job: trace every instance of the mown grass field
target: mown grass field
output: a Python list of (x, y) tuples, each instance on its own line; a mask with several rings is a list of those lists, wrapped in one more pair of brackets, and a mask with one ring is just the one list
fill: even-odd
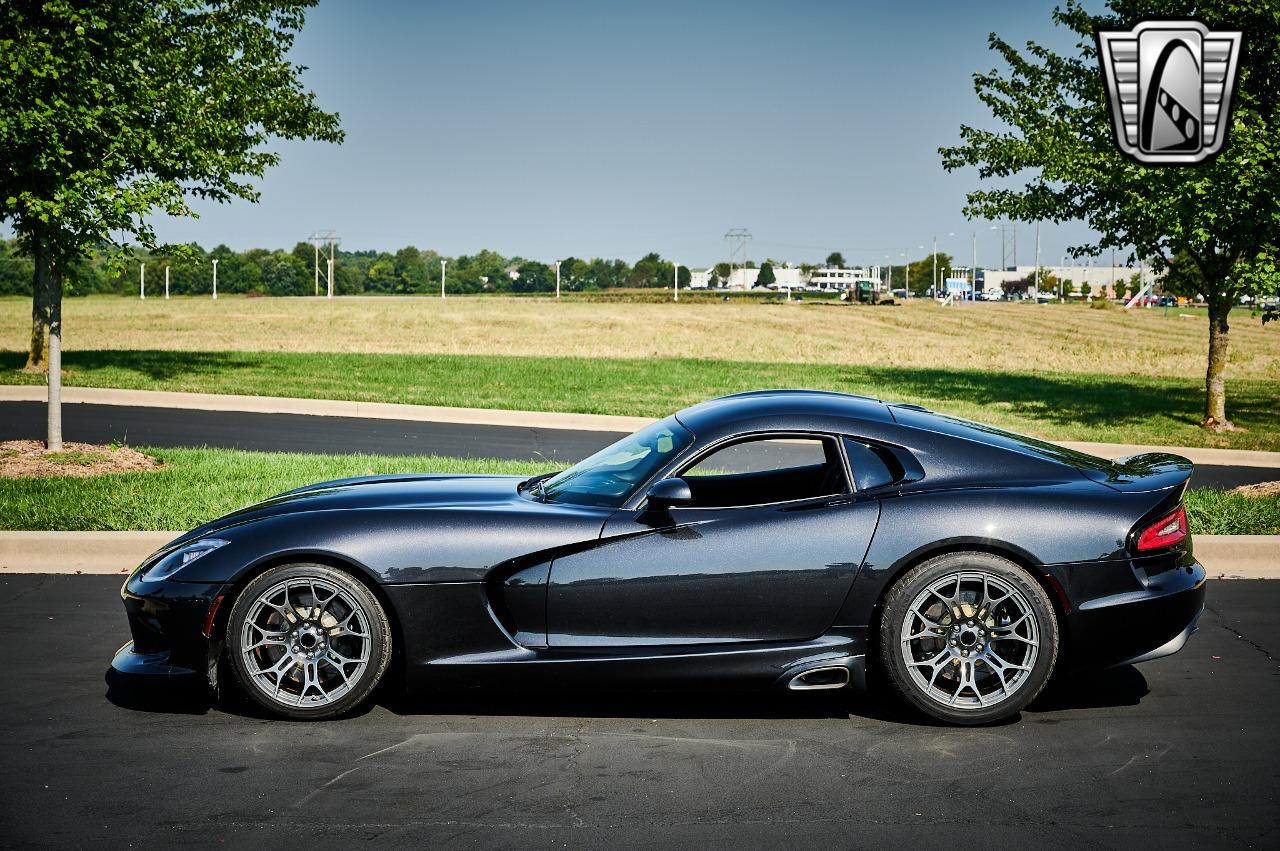
[[(469, 298), (219, 299), (134, 299), (99, 297), (68, 300), (65, 311), (65, 382), (71, 385), (655, 416), (718, 394), (765, 387), (814, 387), (907, 401), (1046, 438), (1280, 450), (1280, 331), (1239, 310), (1233, 316), (1228, 412), (1241, 430), (1216, 436), (1200, 430), (1206, 329), (1203, 317), (1182, 318), (1175, 312), (996, 303), (944, 308), (920, 300), (898, 307), (704, 302), (695, 304), (603, 303), (535, 298)], [(41, 383), (42, 376), (19, 373), (29, 322), (29, 301), (0, 298), (0, 383)]]
[[(492, 473), (528, 476), (558, 468), (550, 463), (460, 459), (431, 456), (415, 457), (265, 453), (208, 449), (141, 449), (166, 465), (156, 472), (112, 474), (79, 478), (65, 477), (0, 479), (0, 528), (14, 530), (68, 530), (99, 531), (154, 529), (182, 530), (194, 527), (227, 512), (301, 485), (342, 477), (405, 472)], [(1199, 534), (1280, 534), (1280, 495), (1257, 497), (1194, 489), (1186, 499), (1192, 531)]]
[[(1280, 405), (1276, 382), (1254, 379), (1231, 382), (1231, 414), (1244, 431), (1223, 435), (1207, 434), (1198, 427), (1203, 391), (1196, 381), (1172, 378), (1071, 373), (1004, 372), (970, 368), (952, 369), (653, 358), (646, 359), (250, 352), (180, 352), (151, 350), (70, 352), (64, 356), (65, 380), (70, 385), (390, 402), (469, 407), (632, 415), (661, 417), (683, 406), (722, 394), (765, 387), (805, 387), (866, 394), (911, 403), (1049, 439), (1280, 450)], [(9, 382), (43, 383), (43, 378), (18, 372), (24, 357), (17, 353), (0, 353), (0, 377)]]
[[(1207, 324), (1202, 315), (1186, 319), (1158, 310), (1092, 310), (1083, 306), (991, 303), (942, 308), (925, 299), (890, 307), (809, 302), (767, 304), (741, 297), (730, 302), (601, 303), (570, 299), (491, 297), (346, 297), (337, 299), (224, 297), (215, 302), (206, 298), (146, 299), (99, 296), (64, 301), (64, 349), (70, 352), (125, 350), (384, 353), (641, 359), (658, 358), (1050, 373), (1202, 379), (1207, 348)], [(1242, 310), (1233, 313), (1231, 378), (1280, 380), (1280, 333)], [(30, 300), (0, 297), (0, 350), (24, 352), (30, 334)]]

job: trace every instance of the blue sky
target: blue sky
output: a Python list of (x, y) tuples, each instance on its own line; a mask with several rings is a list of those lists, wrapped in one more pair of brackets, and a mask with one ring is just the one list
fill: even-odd
[[(323, 107), (341, 112), (345, 144), (277, 143), (285, 161), (262, 180), (260, 204), (200, 205), (201, 219), (157, 222), (161, 239), (235, 247), (288, 247), (317, 228), (336, 228), (345, 248), (391, 249), (410, 244), (452, 255), (485, 249), (546, 260), (573, 255), (637, 258), (651, 249), (695, 267), (726, 259), (725, 230), (744, 226), (754, 234), (750, 255), (800, 263), (841, 249), (851, 261), (878, 262), (939, 238), (939, 248), (969, 259), (971, 225), (961, 215), (965, 191), (975, 186), (974, 172), (945, 174), (935, 149), (954, 141), (959, 124), (988, 122), (972, 88), (971, 74), (997, 64), (985, 41), (992, 30), (1018, 44), (1030, 38), (1064, 49), (1070, 41), (1049, 19), (1055, 0), (969, 2), (366, 2), (323, 0), (297, 42), (295, 54)], [(1089, 238), (1082, 225), (1045, 225), (1042, 261), (1056, 264), (1066, 245)], [(999, 265), (999, 239), (986, 222), (976, 224), (980, 264)], [(1034, 231), (1023, 225), (1018, 246), (1019, 263), (1033, 260)]]

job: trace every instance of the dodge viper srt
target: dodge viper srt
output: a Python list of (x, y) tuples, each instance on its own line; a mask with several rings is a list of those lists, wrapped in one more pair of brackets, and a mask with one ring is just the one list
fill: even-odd
[(742, 393), (698, 404), (642, 429), (562, 472), (539, 476), (393, 475), (324, 482), (285, 493), (198, 527), (152, 555), (130, 575), (121, 591), (133, 639), (112, 660), (120, 674), (230, 680), (272, 714), (295, 719), (324, 719), (351, 711), (393, 673), (410, 690), (543, 687), (598, 689), (865, 689), (868, 669), (909, 704), (935, 719), (960, 724), (987, 723), (1013, 715), (1035, 698), (1057, 666), (1133, 664), (1176, 652), (1192, 634), (1205, 600), (1205, 571), (1194, 559), (1181, 500), (1193, 467), (1182, 457), (1157, 453), (1110, 461), (912, 406), (829, 392), (782, 390)]

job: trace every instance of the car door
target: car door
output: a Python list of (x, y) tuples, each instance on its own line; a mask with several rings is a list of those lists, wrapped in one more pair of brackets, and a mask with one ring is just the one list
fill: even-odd
[(832, 624), (868, 548), (879, 514), (879, 502), (852, 492), (842, 446), (830, 435), (764, 434), (712, 446), (679, 472), (690, 485), (695, 503), (658, 512), (646, 507), (619, 510), (606, 523), (599, 547), (554, 559), (549, 577), (547, 601), (548, 644), (553, 647), (676, 645), (805, 640), (818, 636)]

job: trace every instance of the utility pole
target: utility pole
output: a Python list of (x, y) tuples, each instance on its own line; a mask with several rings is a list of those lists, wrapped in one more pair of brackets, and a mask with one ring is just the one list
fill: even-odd
[(674, 301), (679, 302), (679, 297), (678, 271), (681, 264), (673, 262), (673, 279)]
[(556, 299), (560, 299), (561, 291), (561, 261), (555, 261), (556, 287)]
[(1036, 238), (1035, 261), (1035, 289), (1037, 297), (1039, 296), (1040, 284), (1040, 223), (1037, 219), (1036, 226)]
[(321, 274), (320, 260), (327, 246), (329, 255), (326, 260), (324, 276), (326, 281), (326, 298), (332, 298), (335, 291), (336, 246), (341, 241), (335, 230), (315, 230), (307, 240), (315, 246), (314, 265), (314, 274), (315, 278), (314, 295), (319, 297), (319, 285)]
[(730, 274), (728, 284), (731, 284), (736, 258), (740, 257), (744, 266), (746, 261), (746, 244), (753, 238), (746, 228), (731, 228), (723, 238), (731, 243), (729, 259), (730, 265)]
[(140, 299), (145, 301), (145, 262), (140, 263)]
[(441, 299), (445, 299), (446, 273), (446, 267), (447, 261), (442, 259), (441, 262)]
[(212, 284), (212, 299), (217, 301), (217, 271), (218, 259), (213, 259), (212, 262), (213, 275)]
[(937, 238), (935, 234), (933, 238), (932, 263), (933, 267), (932, 274), (931, 294), (936, 299), (938, 295), (938, 286), (937, 253)]
[(165, 265), (165, 299), (169, 301), (170, 295), (170, 269), (169, 265)]
[(976, 262), (976, 229), (972, 233), (972, 247), (971, 270), (971, 283), (972, 289), (976, 292), (977, 285), (976, 280), (977, 269)]

